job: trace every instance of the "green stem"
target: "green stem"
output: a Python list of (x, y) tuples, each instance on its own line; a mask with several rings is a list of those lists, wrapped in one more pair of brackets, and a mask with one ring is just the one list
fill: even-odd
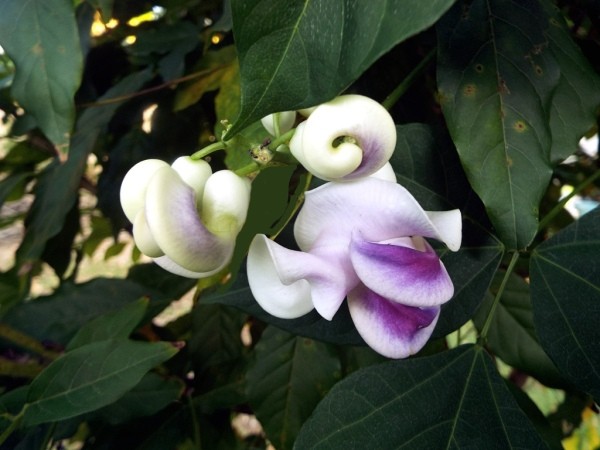
[(506, 270), (506, 272), (497, 292), (492, 305), (489, 311), (485, 322), (480, 335), (480, 339), (484, 341), (486, 340), (491, 324), (497, 308), (499, 304), (507, 283), (510, 276), (519, 258), (519, 252), (515, 251)]
[(191, 155), (191, 159), (196, 160), (202, 159), (212, 153), (226, 148), (226, 143), (223, 141), (218, 141), (205, 147)]
[(278, 150), (277, 149), (280, 145), (288, 143), (290, 141), (294, 134), (296, 129), (294, 128), (273, 140), (268, 146), (269, 150), (274, 151)]
[(202, 446), (201, 441), (201, 437), (200, 428), (198, 422), (198, 416), (194, 405), (192, 401), (191, 395), (187, 395), (187, 402), (190, 409), (191, 416), (192, 420), (193, 430), (193, 438), (196, 450), (201, 450)]
[(388, 96), (381, 104), (389, 111), (414, 82), (424, 71), (435, 56), (436, 49), (432, 49), (420, 62)]
[[(27, 404), (21, 410), (18, 415), (10, 418), (11, 423), (4, 431), (0, 436), (0, 447), (4, 443), (20, 424), (20, 423), (24, 416), (25, 412), (27, 408)], [(8, 415), (2, 415), (6, 417)]]
[(552, 209), (544, 218), (540, 221), (538, 229), (540, 231), (547, 227), (550, 223), (563, 209), (567, 202), (584, 189), (599, 178), (600, 178), (600, 170), (598, 170), (574, 188), (572, 192), (565, 197), (556, 205)]
[(265, 167), (255, 162), (251, 162), (251, 163), (241, 168), (234, 171), (237, 175), (241, 176), (241, 177), (249, 175), (260, 170)]

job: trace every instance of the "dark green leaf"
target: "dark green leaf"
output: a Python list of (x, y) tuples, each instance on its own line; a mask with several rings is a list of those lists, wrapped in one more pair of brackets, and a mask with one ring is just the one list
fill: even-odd
[(242, 92), (241, 112), (229, 135), (234, 134), (258, 119), (272, 112), (296, 109), (315, 105), (333, 98), (360, 76), (372, 63), (398, 43), (432, 25), (452, 4), (454, 0), (437, 0), (426, 2), (415, 0), (394, 0), (385, 2), (310, 0), (275, 2), (268, 0), (233, 0), (232, 5), (234, 35), (240, 61)]
[(146, 374), (136, 386), (114, 403), (107, 406), (97, 411), (94, 417), (98, 417), (110, 424), (114, 425), (127, 422), (135, 418), (149, 416), (156, 413), (178, 399), (183, 392), (184, 388), (183, 382), (175, 378), (166, 379), (152, 372)]
[(6, 272), (0, 272), (0, 318), (3, 318), (10, 309), (15, 305), (21, 302), (27, 295), (29, 288), (29, 282), (27, 277), (19, 276), (15, 268)]
[(16, 188), (24, 183), (26, 179), (30, 177), (32, 173), (24, 172), (16, 172), (9, 175), (0, 181), (0, 206), (2, 206)]
[(600, 103), (600, 80), (597, 74), (582, 54), (580, 50), (570, 36), (563, 18), (557, 8), (549, 1), (542, 2), (548, 12), (550, 26), (546, 29), (545, 34), (548, 40), (548, 49), (555, 58), (560, 66), (561, 73), (559, 82), (553, 96), (550, 119), (550, 128), (552, 133), (551, 161), (556, 162), (562, 160), (577, 151), (578, 140), (591, 128), (596, 124), (596, 111)]
[(81, 81), (82, 67), (82, 57), (79, 42), (79, 37), (72, 2), (61, 0), (32, 0), (25, 2), (18, 0), (5, 0), (0, 5), (0, 43), (15, 63), (16, 72), (12, 87), (13, 96), (23, 108), (33, 115), (42, 130), (64, 156), (68, 153), (68, 147), (75, 116), (74, 95)]
[(548, 120), (553, 93), (560, 79), (560, 67), (551, 53), (547, 51), (547, 38), (544, 32), (549, 19), (537, 1), (516, 2), (507, 0), (476, 0), (472, 3), (460, 2), (439, 22), (438, 33), (439, 43), (438, 86), (445, 119), (471, 184), (483, 201), (502, 241), (509, 249), (526, 248), (537, 232), (539, 204), (551, 176), (550, 157), (552, 138)]
[(527, 418), (518, 407), (487, 354), (478, 346), (464, 346), (434, 356), (385, 363), (359, 370), (337, 384), (319, 405), (302, 429), (296, 444), (297, 449), (342, 448), (412, 449), (419, 448), (475, 448), (479, 449), (534, 448), (546, 447)]
[(286, 331), (325, 342), (347, 345), (366, 345), (355, 328), (345, 301), (332, 320), (328, 321), (324, 319), (315, 311), (296, 319), (280, 319), (265, 312), (254, 299), (247, 282), (247, 276), (243, 273), (239, 273), (237, 278), (231, 286), (202, 298), (202, 303), (216, 303), (233, 306), (263, 321), (274, 325)]
[(597, 262), (600, 251), (600, 240), (597, 233), (600, 228), (600, 208), (596, 208), (533, 250), (530, 266), (534, 325), (543, 347), (563, 374), (581, 389), (593, 395), (596, 401), (600, 401), (600, 341), (598, 337), (598, 323), (600, 323), (600, 267)]
[(107, 340), (80, 347), (67, 353), (53, 362), (34, 380), (30, 386), (24, 420), (26, 426), (65, 419), (98, 409), (115, 401), (135, 386), (150, 369), (172, 357), (178, 350), (169, 343), (149, 343), (124, 340)]
[(247, 370), (247, 391), (250, 403), (257, 417), (266, 431), (268, 438), (278, 450), (291, 449), (297, 434), (305, 420), (309, 417), (315, 406), (339, 378), (341, 369), (339, 360), (326, 345), (314, 341), (310, 339), (298, 337), (273, 327), (267, 327), (256, 347), (256, 360)]
[(81, 327), (67, 345), (66, 350), (69, 351), (79, 347), (99, 341), (111, 339), (126, 339), (135, 329), (145, 315), (148, 305), (148, 298), (143, 298), (133, 302), (129, 303), (119, 310), (110, 312), (97, 317)]
[[(535, 377), (546, 385), (561, 386), (564, 382), (553, 363), (540, 345), (534, 327), (529, 285), (520, 277), (513, 273), (509, 278), (501, 299), (493, 316), (487, 337), (487, 344), (494, 354), (511, 366), (521, 370)], [(481, 331), (494, 300), (493, 295), (486, 298), (474, 319), (475, 325)], [(491, 290), (495, 294), (505, 273), (504, 271), (499, 271)]]
[(151, 290), (160, 292), (166, 297), (172, 299), (178, 299), (195, 286), (198, 281), (194, 279), (184, 278), (173, 274), (165, 270), (153, 263), (148, 263), (144, 264), (138, 264), (130, 268), (127, 276), (127, 280), (134, 282)]
[[(40, 257), (48, 240), (60, 232), (67, 214), (76, 202), (81, 178), (84, 172), (88, 155), (92, 150), (98, 136), (114, 114), (120, 103), (109, 103), (105, 105), (87, 109), (82, 115), (77, 124), (77, 130), (72, 139), (69, 159), (64, 164), (56, 161), (45, 169), (39, 180), (35, 191), (36, 196), (27, 220), (25, 236), (23, 241), (17, 252), (17, 260), (20, 266)], [(101, 99), (105, 100), (134, 92), (149, 79), (151, 75), (149, 71), (135, 73), (124, 79), (107, 92)]]
[(147, 297), (151, 299), (149, 307), (152, 313), (156, 314), (167, 306), (171, 298), (157, 291), (127, 280), (97, 278), (88, 282), (80, 284), (64, 283), (54, 294), (36, 299), (18, 306), (10, 310), (3, 320), (10, 326), (44, 342), (50, 342), (66, 345), (81, 327), (96, 317), (111, 311), (115, 311), (132, 302), (142, 297)]

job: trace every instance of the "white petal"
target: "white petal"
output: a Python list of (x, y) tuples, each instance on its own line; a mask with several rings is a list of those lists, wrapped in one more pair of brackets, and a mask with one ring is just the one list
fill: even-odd
[(164, 253), (157, 244), (148, 226), (145, 213), (145, 209), (143, 209), (137, 214), (133, 224), (133, 236), (136, 245), (141, 252), (147, 256), (154, 258), (164, 255)]
[(264, 310), (277, 317), (289, 319), (299, 317), (310, 312), (313, 308), (310, 285), (305, 279), (299, 279), (286, 283), (282, 282), (278, 269), (278, 262), (271, 251), (271, 246), (275, 244), (263, 235), (258, 235), (253, 239), (248, 253), (247, 266), (248, 282), (255, 299)]
[(148, 159), (135, 164), (127, 173), (122, 182), (120, 192), (120, 201), (125, 214), (129, 221), (133, 223), (137, 214), (144, 206), (146, 191), (148, 184), (153, 175), (157, 170), (169, 166), (166, 162), (156, 159)]
[(268, 132), (272, 135), (277, 135), (274, 122), (276, 119), (279, 120), (279, 135), (283, 134), (291, 129), (295, 123), (296, 115), (296, 111), (285, 111), (277, 113), (271, 114), (261, 119), (262, 124)]
[(393, 168), (389, 162), (388, 162), (379, 169), (379, 170), (372, 174), (370, 177), (379, 179), (395, 183), (397, 182), (396, 174)]
[(207, 181), (204, 190), (201, 215), (204, 223), (209, 230), (216, 235), (235, 238), (244, 224), (246, 219), (250, 199), (251, 183), (248, 178), (238, 176), (233, 172), (229, 170), (224, 170), (214, 173)]
[[(368, 176), (380, 169), (390, 158), (394, 150), (396, 142), (396, 129), (393, 120), (385, 108), (370, 98), (358, 95), (344, 95), (318, 106), (304, 123), (306, 124), (302, 134), (293, 137), (290, 146), (293, 155), (314, 175), (325, 180), (345, 180)], [(344, 138), (350, 138), (353, 142), (348, 142)], [(341, 138), (341, 143), (336, 145)]]
[(179, 175), (185, 183), (192, 187), (196, 195), (197, 202), (202, 199), (205, 185), (208, 179), (212, 174), (211, 166), (204, 160), (194, 160), (188, 156), (183, 156), (176, 159), (171, 166)]

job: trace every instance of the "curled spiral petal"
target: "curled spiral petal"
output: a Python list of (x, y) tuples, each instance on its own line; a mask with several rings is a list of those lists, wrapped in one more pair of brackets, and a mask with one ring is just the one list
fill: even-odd
[(372, 99), (358, 95), (343, 95), (319, 106), (312, 112), (307, 120), (299, 125), (290, 143), (290, 151), (302, 165), (319, 178), (331, 181), (349, 180), (368, 176), (376, 172), (388, 162), (396, 146), (396, 129), (393, 120), (385, 108)]

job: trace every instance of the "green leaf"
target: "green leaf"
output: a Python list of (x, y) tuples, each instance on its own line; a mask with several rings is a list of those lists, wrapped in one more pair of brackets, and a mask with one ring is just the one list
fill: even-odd
[(315, 406), (340, 377), (341, 366), (339, 360), (326, 345), (305, 338), (297, 337), (273, 327), (267, 327), (256, 347), (256, 360), (247, 370), (247, 391), (252, 408), (265, 430), (269, 439), (278, 450), (291, 449), (297, 434), (305, 420), (309, 417)]
[(171, 299), (160, 292), (128, 280), (101, 278), (96, 278), (88, 282), (79, 284), (66, 282), (52, 295), (38, 298), (33, 301), (22, 304), (10, 310), (3, 319), (8, 325), (44, 342), (51, 342), (66, 345), (79, 329), (94, 318), (111, 311), (115, 311), (132, 302), (142, 297), (147, 297), (151, 299), (149, 306), (151, 314), (156, 314), (167, 306)]
[(591, 394), (596, 401), (600, 401), (600, 340), (598, 340), (598, 323), (600, 323), (600, 267), (597, 263), (600, 252), (600, 240), (598, 236), (598, 230), (600, 226), (600, 208), (596, 208), (539, 246), (533, 251), (530, 264), (530, 270), (534, 324), (542, 345), (561, 372), (581, 389)]
[[(77, 199), (79, 187), (86, 165), (87, 157), (92, 150), (99, 135), (110, 120), (120, 103), (109, 102), (105, 105), (90, 108), (85, 111), (77, 122), (77, 130), (72, 139), (69, 159), (63, 163), (56, 161), (47, 167), (41, 175), (35, 190), (35, 199), (26, 222), (25, 236), (17, 252), (18, 265), (27, 268), (31, 261), (36, 260), (40, 257), (48, 240), (60, 232), (66, 216), (73, 206)], [(132, 74), (110, 89), (101, 99), (106, 100), (134, 92), (146, 82), (152, 75), (149, 70)]]
[[(556, 386), (564, 386), (564, 381), (556, 368), (541, 346), (534, 328), (529, 285), (520, 277), (513, 273), (509, 278), (499, 304), (492, 319), (487, 338), (487, 346), (506, 363), (531, 375), (547, 385)], [(482, 329), (489, 311), (494, 300), (494, 296), (487, 296), (473, 320), (478, 329)], [(499, 271), (491, 290), (495, 294), (505, 273), (504, 271)]]
[(552, 100), (550, 119), (550, 128), (552, 133), (551, 161), (556, 162), (561, 161), (578, 150), (578, 141), (584, 134), (596, 124), (596, 111), (600, 103), (600, 78), (571, 37), (565, 23), (564, 19), (552, 2), (542, 2), (548, 14), (550, 26), (546, 29), (545, 34), (548, 40), (548, 48), (560, 66), (560, 79)]
[(547, 38), (544, 32), (549, 20), (537, 2), (514, 2), (506, 0), (475, 0), (471, 5), (461, 1), (439, 22), (438, 33), (439, 50), (438, 81), (440, 99), (447, 124), (471, 184), (483, 201), (501, 240), (510, 249), (521, 249), (527, 247), (537, 232), (539, 203), (547, 187), (551, 175), (550, 156), (552, 137), (548, 121), (552, 96), (560, 77), (560, 66), (547, 48)]
[(263, 321), (295, 334), (315, 339), (324, 342), (346, 345), (365, 345), (364, 341), (357, 332), (352, 321), (346, 302), (345, 301), (331, 321), (323, 319), (315, 310), (297, 319), (283, 319), (272, 316), (263, 310), (254, 299), (250, 290), (245, 273), (239, 273), (233, 284), (202, 298), (202, 302), (207, 304), (216, 303), (233, 306)]
[(145, 375), (138, 384), (114, 403), (104, 407), (96, 412), (93, 416), (99, 418), (110, 424), (115, 425), (125, 423), (139, 417), (143, 417), (152, 415), (160, 411), (179, 398), (183, 392), (185, 387), (182, 381), (176, 378), (164, 378), (152, 372)]
[(30, 0), (26, 2), (19, 0), (5, 0), (0, 5), (0, 43), (15, 64), (16, 72), (12, 87), (12, 94), (19, 104), (28, 112), (33, 115), (42, 130), (55, 145), (64, 157), (66, 157), (75, 117), (74, 95), (81, 81), (82, 67), (82, 56), (79, 43), (79, 38), (72, 1), (64, 0)]
[(516, 448), (545, 448), (544, 444), (527, 418), (517, 405), (487, 354), (480, 347), (468, 345), (429, 357), (390, 362), (359, 370), (337, 384), (317, 407), (302, 429), (295, 446), (299, 449), (352, 448), (404, 449), (427, 448), (486, 448), (493, 449)]
[(16, 189), (16, 188), (24, 183), (27, 178), (31, 177), (31, 173), (25, 172), (16, 172), (10, 174), (0, 181), (0, 208), (4, 203)]
[(454, 0), (436, 0), (425, 2), (414, 0), (394, 0), (383, 2), (367, 2), (316, 0), (296, 0), (281, 2), (270, 0), (236, 0), (232, 2), (233, 30), (240, 61), (242, 94), (241, 112), (229, 135), (233, 135), (256, 120), (272, 112), (309, 107), (333, 98), (360, 76), (372, 63), (398, 43), (431, 26), (452, 4)]
[(111, 339), (126, 339), (135, 329), (145, 315), (148, 305), (148, 298), (142, 298), (134, 302), (129, 303), (119, 310), (110, 312), (97, 317), (89, 322), (79, 329), (75, 335), (69, 342), (66, 348), (67, 351), (73, 350), (79, 347), (99, 341)]
[(125, 340), (106, 340), (84, 346), (67, 353), (50, 364), (30, 385), (24, 419), (24, 424), (28, 426), (65, 419), (98, 409), (115, 401), (135, 386), (150, 369), (172, 357), (178, 350), (169, 343), (150, 343)]

